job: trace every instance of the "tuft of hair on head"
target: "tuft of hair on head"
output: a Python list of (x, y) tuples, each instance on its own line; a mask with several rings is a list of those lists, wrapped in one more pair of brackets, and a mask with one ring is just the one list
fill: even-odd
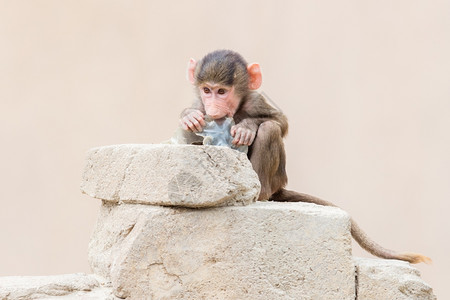
[(207, 54), (198, 62), (198, 66), (196, 68), (194, 77), (197, 85), (199, 85), (205, 82), (212, 82), (226, 86), (234, 86), (236, 93), (243, 95), (248, 92), (249, 76), (247, 70), (247, 63), (243, 57), (238, 53), (231, 50), (217, 50)]

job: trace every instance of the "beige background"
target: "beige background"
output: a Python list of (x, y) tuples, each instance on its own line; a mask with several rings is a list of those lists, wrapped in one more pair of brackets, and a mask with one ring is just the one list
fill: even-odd
[[(387, 247), (424, 253), (432, 257), (435, 264), (419, 266), (425, 280), (432, 285), (440, 299), (450, 299), (448, 284), (450, 233), (448, 212), (450, 191), (450, 1), (406, 0), (390, 1), (260, 1), (12, 1), (0, 1), (0, 167), (0, 275), (41, 275), (80, 272), (89, 272), (86, 249), (99, 207), (99, 201), (80, 194), (79, 186), (85, 153), (90, 147), (124, 143), (157, 143), (170, 137), (177, 124), (179, 112), (192, 101), (192, 89), (185, 79), (185, 68), (189, 57), (200, 58), (209, 51), (221, 48), (230, 48), (242, 53), (250, 62), (259, 62), (263, 69), (263, 89), (290, 118), (290, 133), (286, 140), (290, 188), (319, 196), (334, 202), (352, 214), (373, 238)], [(356, 245), (353, 253), (366, 256)]]

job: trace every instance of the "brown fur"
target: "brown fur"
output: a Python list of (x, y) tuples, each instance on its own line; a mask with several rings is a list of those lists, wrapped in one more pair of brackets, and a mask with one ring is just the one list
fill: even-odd
[[(255, 140), (249, 148), (248, 155), (254, 169), (258, 175), (261, 183), (261, 192), (258, 200), (267, 200), (289, 202), (307, 202), (327, 206), (335, 206), (333, 203), (308, 195), (286, 190), (287, 178), (285, 167), (286, 161), (283, 139), (286, 135), (288, 130), (288, 123), (285, 115), (267, 103), (264, 97), (258, 93), (248, 89), (249, 78), (245, 67), (247, 63), (238, 53), (227, 50), (221, 50), (210, 53), (201, 60), (195, 69), (195, 78), (196, 86), (204, 82), (213, 82), (227, 85), (232, 84), (242, 97), (238, 109), (233, 117), (237, 125), (252, 129), (257, 132)], [(424, 262), (428, 263), (432, 260), (425, 256), (413, 253), (398, 253), (384, 248), (371, 240), (351, 218), (351, 234), (361, 247), (376, 256), (383, 258), (404, 260), (413, 263)], [(191, 107), (183, 111), (181, 115), (183, 117), (195, 109), (205, 112), (203, 104), (199, 96)]]

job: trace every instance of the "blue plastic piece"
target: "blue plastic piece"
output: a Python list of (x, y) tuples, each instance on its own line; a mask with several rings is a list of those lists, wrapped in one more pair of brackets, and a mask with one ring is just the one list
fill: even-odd
[(248, 153), (248, 146), (237, 146), (232, 143), (233, 138), (230, 133), (231, 127), (235, 125), (233, 118), (224, 118), (216, 120), (212, 119), (207, 116), (205, 119), (206, 126), (204, 127), (202, 132), (195, 133), (196, 135), (204, 137), (203, 144), (206, 145), (225, 146), (239, 151), (244, 153)]

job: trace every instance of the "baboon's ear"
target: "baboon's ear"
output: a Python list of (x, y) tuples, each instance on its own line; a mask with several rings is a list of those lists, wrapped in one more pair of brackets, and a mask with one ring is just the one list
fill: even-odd
[(262, 82), (262, 75), (260, 65), (257, 63), (252, 63), (247, 66), (247, 68), (249, 75), (250, 80), (249, 83), (249, 89), (254, 90), (258, 89), (261, 86)]
[(189, 61), (187, 71), (187, 77), (188, 81), (192, 84), (195, 84), (195, 79), (194, 74), (197, 63), (192, 57)]

